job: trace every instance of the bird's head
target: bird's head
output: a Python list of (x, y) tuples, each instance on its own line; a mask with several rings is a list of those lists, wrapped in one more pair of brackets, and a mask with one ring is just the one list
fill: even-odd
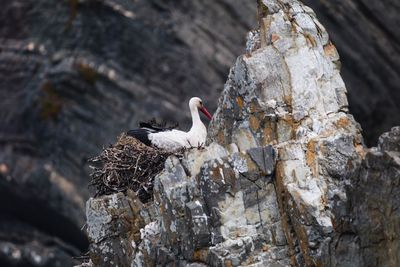
[(189, 102), (189, 105), (190, 109), (197, 108), (199, 110), (210, 120), (212, 119), (212, 117), (211, 115), (205, 107), (202, 100), (198, 97), (192, 97)]

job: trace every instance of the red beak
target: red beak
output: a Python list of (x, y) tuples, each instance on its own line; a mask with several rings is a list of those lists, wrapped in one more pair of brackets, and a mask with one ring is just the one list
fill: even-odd
[(203, 107), (199, 109), (210, 121), (212, 118), (212, 116), (211, 115), (205, 107)]

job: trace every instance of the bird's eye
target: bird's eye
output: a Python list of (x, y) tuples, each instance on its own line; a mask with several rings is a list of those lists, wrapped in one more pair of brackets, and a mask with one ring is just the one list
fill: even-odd
[(199, 102), (202, 107), (203, 103), (203, 102), (201, 101)]

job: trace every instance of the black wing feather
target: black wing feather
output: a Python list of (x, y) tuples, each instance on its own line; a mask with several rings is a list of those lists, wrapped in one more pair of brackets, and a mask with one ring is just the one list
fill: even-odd
[(169, 126), (166, 126), (166, 123), (158, 123), (154, 120), (150, 120), (149, 122), (139, 122), (139, 127), (142, 128), (148, 128), (154, 130), (158, 132), (162, 131), (166, 131), (174, 129), (178, 127), (180, 125), (177, 123), (175, 123)]
[(150, 146), (152, 145), (150, 140), (148, 137), (148, 135), (152, 132), (150, 129), (144, 128), (141, 128), (137, 129), (131, 130), (127, 132), (127, 135), (131, 136), (137, 139), (143, 143), (148, 146)]
[(145, 128), (153, 130), (156, 132), (165, 131), (165, 128), (157, 126), (155, 126), (149, 123), (145, 122), (139, 122), (139, 127), (141, 128)]
[(178, 126), (178, 124), (176, 124), (170, 127), (165, 127), (165, 124), (159, 124), (154, 120), (152, 120), (148, 122), (139, 122), (139, 126), (140, 128), (128, 131), (127, 135), (134, 137), (146, 145), (150, 146), (152, 145), (150, 140), (149, 140), (148, 136), (150, 133), (154, 133), (166, 131), (170, 131)]

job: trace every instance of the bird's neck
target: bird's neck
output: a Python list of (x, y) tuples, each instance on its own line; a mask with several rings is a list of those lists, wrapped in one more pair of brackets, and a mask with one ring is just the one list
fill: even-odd
[(200, 118), (200, 116), (197, 108), (195, 107), (190, 109), (192, 118), (192, 126), (191, 130), (196, 128), (199, 127), (203, 126), (203, 124)]

